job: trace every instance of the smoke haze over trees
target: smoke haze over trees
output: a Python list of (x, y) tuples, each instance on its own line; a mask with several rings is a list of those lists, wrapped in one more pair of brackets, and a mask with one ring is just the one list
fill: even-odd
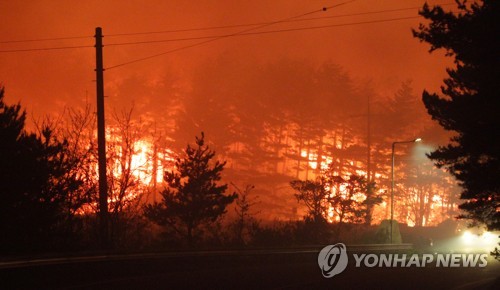
[[(457, 215), (458, 193), (454, 181), (427, 161), (425, 155), (449, 137), (427, 115), (418, 93), (424, 86), (436, 87), (445, 61), (427, 60), (417, 44), (410, 46), (406, 37), (384, 42), (384, 37), (394, 36), (405, 28), (407, 36), (412, 42), (410, 28), (386, 23), (376, 27), (347, 26), (344, 30), (322, 34), (318, 32), (233, 38), (174, 55), (105, 71), (106, 95), (109, 205), (112, 245), (117, 248), (127, 248), (154, 243), (160, 230), (142, 212), (143, 206), (158, 204), (162, 197), (172, 204), (172, 191), (164, 191), (168, 185), (181, 191), (173, 175), (163, 174), (178, 170), (186, 147), (199, 132), (205, 132), (207, 139), (202, 142), (216, 152), (213, 161), (225, 165), (216, 176), (232, 192), (245, 185), (252, 185), (251, 195), (260, 201), (252, 205), (252, 216), (242, 210), (247, 204), (241, 200), (235, 206), (223, 201), (222, 212), (228, 207), (225, 219), (215, 219), (201, 232), (219, 243), (260, 244), (288, 241), (292, 243), (306, 242), (313, 229), (307, 223), (309, 213), (314, 221), (323, 218), (323, 228), (340, 236), (340, 226), (333, 229), (332, 224), (365, 224), (366, 228), (389, 217), (389, 197), (392, 142), (422, 137), (427, 143), (396, 148), (396, 168), (395, 218), (401, 223), (413, 226), (433, 226)], [(3, 73), (13, 67), (12, 61), (0, 53), (0, 60), (7, 64), (0, 77), (8, 87), (12, 81), (17, 89), (9, 98), (27, 103), (28, 112), (37, 116), (47, 114), (56, 120), (53, 139), (70, 161), (66, 179), (77, 177), (78, 188), (65, 192), (66, 212), (71, 222), (68, 231), (83, 233), (78, 239), (88, 242), (96, 239), (97, 162), (94, 107), (93, 64), (82, 52), (72, 51), (64, 65), (52, 55), (37, 63), (39, 68), (65, 72), (68, 76), (55, 80), (47, 76), (47, 83), (32, 86), (41, 89), (38, 96), (27, 84), (19, 85), (18, 79), (32, 80), (33, 76), (20, 65), (11, 74)], [(326, 170), (340, 181), (334, 186), (344, 191), (350, 198), (338, 199), (312, 214), (293, 196), (298, 183), (313, 184)], [(95, 16), (110, 25), (109, 36), (105, 27), (105, 62), (107, 67), (128, 60), (172, 48), (169, 44), (131, 49), (111, 44), (121, 41), (111, 30), (119, 30), (100, 16)], [(310, 7), (292, 6), (278, 12), (247, 7), (252, 15), (279, 19)], [(214, 6), (209, 9), (221, 18), (207, 19), (204, 9), (197, 7), (191, 13), (201, 15), (192, 25), (218, 25), (228, 15)], [(189, 245), (193, 242), (197, 224), (203, 221), (187, 221), (185, 237)], [(360, 202), (354, 209), (352, 196), (360, 194), (368, 195), (369, 204)], [(155, 29), (138, 20), (134, 29), (151, 31)], [(229, 15), (236, 22), (255, 20), (246, 14), (242, 16)], [(173, 21), (185, 21), (180, 13), (170, 11)], [(228, 11), (242, 8), (228, 2)], [(169, 216), (180, 224), (178, 212)], [(162, 26), (168, 24), (165, 17), (161, 15)], [(230, 225), (234, 226), (231, 233), (225, 232)], [(317, 238), (327, 240), (330, 234)], [(34, 62), (34, 55), (26, 58)]]

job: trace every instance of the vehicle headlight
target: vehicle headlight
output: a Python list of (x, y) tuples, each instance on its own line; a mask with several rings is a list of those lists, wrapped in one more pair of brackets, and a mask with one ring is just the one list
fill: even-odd
[(462, 240), (466, 245), (470, 245), (474, 243), (474, 241), (477, 237), (468, 231), (465, 231), (462, 235)]
[(471, 233), (470, 231), (465, 231), (461, 237), (462, 244), (466, 246), (470, 249), (480, 250), (484, 250), (488, 251), (494, 249), (497, 245), (499, 241), (498, 238), (498, 234), (492, 233), (486, 231), (479, 235)]

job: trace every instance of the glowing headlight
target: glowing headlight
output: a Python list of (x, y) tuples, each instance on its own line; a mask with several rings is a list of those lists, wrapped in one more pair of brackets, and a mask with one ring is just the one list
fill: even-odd
[(462, 236), (462, 241), (463, 239), (464, 244), (469, 245), (474, 243), (474, 240), (478, 237), (467, 231), (465, 231)]
[(462, 244), (466, 246), (469, 249), (473, 249), (490, 250), (497, 246), (498, 242), (498, 235), (490, 232), (484, 232), (480, 235), (474, 234), (466, 230), (461, 236)]

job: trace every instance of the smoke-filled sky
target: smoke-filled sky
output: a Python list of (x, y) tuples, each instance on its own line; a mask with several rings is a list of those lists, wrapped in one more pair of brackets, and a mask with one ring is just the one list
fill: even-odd
[[(445, 76), (445, 67), (451, 63), (441, 52), (429, 54), (427, 45), (412, 37), (411, 30), (424, 20), (420, 17), (379, 23), (375, 21), (418, 16), (417, 9), (402, 9), (420, 7), (424, 0), (378, 0), (336, 1), (314, 0), (248, 1), (162, 1), (156, 0), (100, 1), (95, 0), (77, 1), (42, 0), (18, 1), (0, 0), (0, 51), (8, 50), (76, 46), (93, 46), (94, 29), (98, 26), (103, 27), (105, 68), (199, 42), (206, 39), (116, 46), (110, 44), (209, 36), (229, 34), (251, 28), (251, 26), (140, 35), (112, 36), (120, 34), (228, 26), (279, 21), (341, 3), (345, 4), (323, 11), (307, 15), (296, 19), (322, 18), (318, 19), (279, 23), (258, 29), (251, 32), (349, 24), (344, 26), (223, 38), (213, 42), (105, 71), (107, 105), (139, 101), (128, 98), (124, 102), (116, 92), (125, 79), (138, 76), (154, 87), (168, 79), (174, 84), (165, 87), (165, 95), (171, 87), (191, 87), (190, 78), (193, 71), (201, 62), (225, 55), (246, 63), (263, 63), (285, 59), (296, 59), (318, 63), (329, 61), (339, 64), (355, 79), (370, 80), (381, 94), (394, 92), (403, 81), (411, 79), (418, 95), (425, 88), (436, 92)], [(95, 52), (93, 47), (25, 52), (0, 53), (0, 81), (5, 87), (8, 102), (20, 100), (27, 110), (37, 115), (56, 113), (66, 106), (82, 105), (86, 98), (93, 104), (95, 100)], [(88, 37), (67, 40), (12, 43), (8, 41), (69, 37)], [(211, 76), (217, 79), (217, 70)]]
[[(424, 0), (295, 0), (251, 1), (218, 0), (176, 1), (150, 0), (104, 1), (100, 0), (72, 1), (52, 0), (0, 1), (0, 85), (5, 86), (7, 103), (20, 101), (24, 108), (37, 119), (48, 114), (58, 115), (68, 108), (82, 108), (86, 103), (95, 106), (95, 27), (102, 27), (104, 38), (104, 75), (107, 119), (114, 112), (134, 108), (134, 116), (166, 128), (175, 123), (177, 132), (170, 137), (182, 147), (202, 130), (218, 148), (250, 140), (246, 146), (259, 149), (259, 142), (267, 138), (261, 134), (275, 117), (295, 122), (294, 126), (313, 128), (306, 122), (346, 119), (337, 125), (356, 127), (358, 148), (363, 151), (358, 159), (365, 161), (366, 120), (358, 116), (367, 112), (366, 99), (373, 103), (371, 123), (372, 152), (386, 152), (393, 140), (423, 137), (428, 144), (442, 142), (443, 131), (424, 124), (423, 119), (429, 119), (420, 100), (421, 90), (438, 91), (451, 60), (440, 51), (429, 54), (429, 46), (413, 37), (411, 30), (425, 20), (418, 15), (418, 9), (424, 4)], [(289, 187), (265, 184), (274, 180), (272, 175), (256, 182), (247, 176), (265, 198), (261, 200), (273, 214), (289, 217), (296, 203)], [(374, 154), (371, 171), (385, 173), (388, 160), (376, 159)], [(242, 157), (229, 166), (254, 168)], [(452, 1), (435, 0), (447, 9), (453, 9)], [(279, 195), (288, 197), (288, 204), (271, 200)], [(406, 86), (402, 96), (393, 103), (390, 98)], [(286, 167), (282, 165), (282, 174), (291, 174)], [(290, 145), (279, 138), (276, 145)], [(278, 173), (278, 163), (273, 163), (273, 172)], [(229, 113), (224, 108), (231, 108), (240, 114)], [(229, 35), (207, 42), (211, 37)], [(302, 168), (297, 164), (297, 179)], [(252, 34), (233, 36), (244, 31)], [(260, 151), (248, 151), (258, 157)], [(329, 129), (336, 130), (331, 121)], [(302, 157), (302, 150), (294, 152)], [(281, 109), (283, 114), (273, 114)]]

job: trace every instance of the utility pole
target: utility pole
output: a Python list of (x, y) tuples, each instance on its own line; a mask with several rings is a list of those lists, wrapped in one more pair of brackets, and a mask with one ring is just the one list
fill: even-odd
[[(370, 95), (368, 92), (367, 97), (367, 181), (369, 185), (371, 181), (371, 120)], [(367, 188), (370, 190), (371, 187)]]
[[(367, 146), (367, 180), (366, 178), (367, 186), (367, 198), (371, 198), (374, 189), (371, 182), (372, 181), (371, 164), (371, 121), (370, 94), (371, 93), (367, 92)], [(367, 206), (366, 218), (365, 223), (370, 225), (372, 220), (372, 215), (373, 205), (369, 204)]]
[(391, 157), (391, 199), (390, 228), (390, 243), (393, 244), (393, 228), (394, 208), (394, 188), (395, 184), (394, 177), (395, 155), (395, 146), (398, 142), (393, 142), (392, 144)]
[(98, 143), (98, 162), (99, 184), (99, 220), (101, 245), (105, 250), (108, 246), (108, 213), (107, 190), (106, 159), (105, 121), (104, 106), (104, 85), (103, 74), (104, 70), (103, 65), (103, 59), (102, 30), (100, 26), (95, 29), (95, 38), (96, 42), (95, 46), (96, 50), (96, 78), (97, 100), (97, 121)]

